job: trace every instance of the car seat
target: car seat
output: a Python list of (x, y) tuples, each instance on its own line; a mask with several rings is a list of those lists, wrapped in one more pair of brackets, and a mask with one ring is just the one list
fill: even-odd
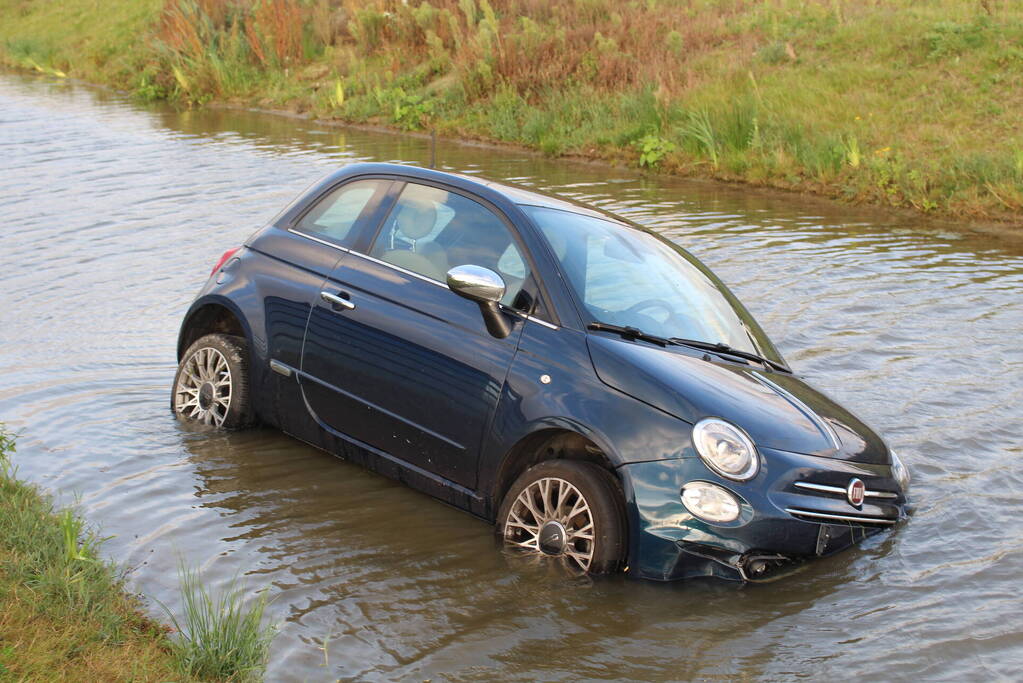
[[(432, 240), (421, 241), (433, 231), (437, 220), (437, 211), (432, 201), (419, 199), (405, 198), (397, 213), (390, 247), (380, 256), (381, 260), (439, 281), (444, 282), (449, 268), (447, 257), (443, 248)], [(402, 249), (394, 248), (395, 237), (410, 243), (410, 249)]]

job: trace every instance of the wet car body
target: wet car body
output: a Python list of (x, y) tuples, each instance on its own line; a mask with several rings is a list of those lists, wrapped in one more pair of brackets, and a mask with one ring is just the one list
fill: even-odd
[[(299, 439), (363, 465), (492, 522), (515, 477), (540, 461), (557, 458), (592, 462), (612, 473), (622, 490), (627, 521), (627, 574), (659, 581), (710, 575), (743, 580), (766, 578), (791, 561), (831, 554), (902, 519), (907, 499), (886, 443), (859, 419), (791, 373), (781, 361), (764, 362), (626, 332), (595, 329), (550, 242), (536, 225), (534, 207), (609, 220), (625, 230), (640, 230), (621, 219), (533, 192), (463, 176), (392, 164), (360, 164), (344, 168), (316, 184), (218, 266), (186, 314), (178, 342), (178, 359), (204, 333), (227, 332), (246, 339), (253, 410), (260, 419)], [(371, 255), (399, 195), (411, 184), (469, 198), (501, 220), (525, 260), (519, 295), (498, 307), (506, 335), (497, 336), (475, 303), (455, 295), (443, 282)], [(711, 417), (740, 426), (756, 446), (757, 476), (740, 483), (708, 467), (693, 443), (693, 426)], [(358, 180), (375, 182), (373, 193), (344, 239), (309, 233), (301, 224), (332, 193)], [(738, 519), (725, 523), (702, 520), (685, 507), (680, 493), (690, 482), (706, 482), (726, 489), (740, 504)], [(691, 255), (672, 247), (722, 292), (775, 357), (781, 359), (753, 320), (720, 282)], [(863, 500), (851, 492), (856, 480)]]
[[(765, 463), (755, 479), (741, 487), (709, 470), (688, 444), (674, 462), (630, 463), (621, 469), (636, 528), (633, 553), (642, 576), (667, 579), (705, 574), (749, 580), (768, 575), (792, 558), (830, 555), (898, 521), (904, 513), (905, 495), (894, 476), (885, 443), (855, 416), (793, 375), (695, 358), (666, 349), (656, 349), (652, 355), (643, 347), (616, 348), (628, 361), (605, 358), (607, 341), (601, 338), (590, 345), (598, 373), (610, 384), (647, 399), (692, 425), (708, 415), (725, 416), (742, 425), (752, 437)], [(675, 503), (686, 482), (705, 479), (727, 487), (742, 500), (742, 512), (737, 523), (711, 525), (693, 517)], [(861, 479), (866, 488), (863, 504), (854, 506), (848, 500), (847, 489), (851, 480)]]

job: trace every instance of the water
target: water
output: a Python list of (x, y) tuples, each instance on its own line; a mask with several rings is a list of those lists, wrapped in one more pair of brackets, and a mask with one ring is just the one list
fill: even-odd
[(21, 473), (79, 507), (108, 536), (105, 553), (132, 567), (130, 586), (177, 609), (178, 560), (201, 567), (214, 589), (241, 573), (251, 589), (269, 585), (277, 596), (270, 610), (284, 625), (273, 647), (269, 680), (580, 680), (781, 679), (855, 675), (868, 680), (1018, 678), (1023, 659), (1019, 580), (1023, 573), (1023, 523), (1018, 508), (1023, 485), (1023, 242), (893, 219), (874, 212), (724, 185), (640, 176), (630, 171), (447, 143), (437, 146), (443, 167), (519, 182), (594, 203), (654, 227), (690, 248), (729, 282), (798, 370), (886, 434), (913, 472), (916, 513), (907, 525), (774, 584), (743, 587), (709, 580), (664, 584), (617, 579), (592, 582), (555, 577), (517, 565), (495, 550), (489, 526), (431, 499), (267, 429), (221, 436), (190, 432), (173, 419), (168, 406), (179, 320), (221, 251), (237, 245), (318, 176), (356, 159), (427, 162), (429, 145), (421, 138), (321, 127), (301, 120), (232, 111), (179, 112), (139, 108), (118, 96), (77, 85), (3, 75), (0, 80), (0, 198), (5, 220), (0, 240), (0, 419), (21, 433), (17, 458)]

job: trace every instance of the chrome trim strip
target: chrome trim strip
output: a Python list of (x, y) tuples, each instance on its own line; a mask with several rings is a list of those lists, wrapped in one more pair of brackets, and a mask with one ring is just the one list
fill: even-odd
[(525, 319), (543, 326), (553, 330), (561, 329), (558, 326), (543, 320), (534, 317), (530, 315), (525, 315)]
[(890, 525), (895, 524), (898, 520), (874, 517), (840, 515), (802, 510), (795, 508), (785, 508), (785, 512), (795, 516), (802, 516), (820, 519), (862, 523), (873, 524), (881, 524)]
[(361, 252), (348, 250), (348, 253), (362, 258), (377, 264), (388, 267), (395, 270), (445, 289), (450, 289), (447, 284), (433, 279), (415, 272), (373, 257), (372, 257)]
[(320, 239), (315, 237), (288, 227), (287, 232), (297, 235), (318, 243), (346, 253), (356, 253), (346, 248), (322, 239)]
[(384, 261), (372, 257), (358, 251), (355, 251), (312, 236), (289, 227), (288, 232), (352, 255), (358, 256), (370, 261), (393, 269), (408, 275), (422, 280), (446, 289), (449, 289), (445, 283), (433, 279)]
[[(372, 262), (395, 270), (442, 288), (450, 290), (446, 283), (438, 281), (410, 270), (401, 267), (370, 256), (358, 251), (352, 250), (312, 236), (289, 227), (288, 232), (305, 238), (343, 252), (357, 256)], [(526, 320), (539, 324), (553, 330), (559, 330), (558, 326), (530, 315), (526, 315), (502, 305), (503, 309)]]
[(844, 488), (807, 482), (795, 482), (794, 486), (807, 489), (845, 495), (846, 491)]
[[(440, 287), (446, 289), (450, 290), (446, 283), (441, 282), (415, 272), (373, 257), (357, 251), (347, 250), (351, 254), (360, 257), (377, 264), (381, 265)], [(561, 329), (553, 324), (531, 316), (522, 313), (508, 307), (500, 303), (501, 308), (506, 312), (539, 324), (554, 330)]]
[[(794, 486), (801, 488), (818, 491), (833, 493), (845, 496), (847, 493), (846, 489), (839, 487), (800, 481), (794, 483)], [(866, 497), (892, 499), (897, 498), (898, 494), (890, 492), (866, 490), (864, 495)]]

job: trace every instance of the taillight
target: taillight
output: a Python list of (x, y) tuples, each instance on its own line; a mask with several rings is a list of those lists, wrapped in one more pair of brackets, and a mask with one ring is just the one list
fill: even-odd
[(211, 271), (211, 276), (219, 270), (235, 253), (239, 251), (241, 247), (237, 247), (225, 251)]

